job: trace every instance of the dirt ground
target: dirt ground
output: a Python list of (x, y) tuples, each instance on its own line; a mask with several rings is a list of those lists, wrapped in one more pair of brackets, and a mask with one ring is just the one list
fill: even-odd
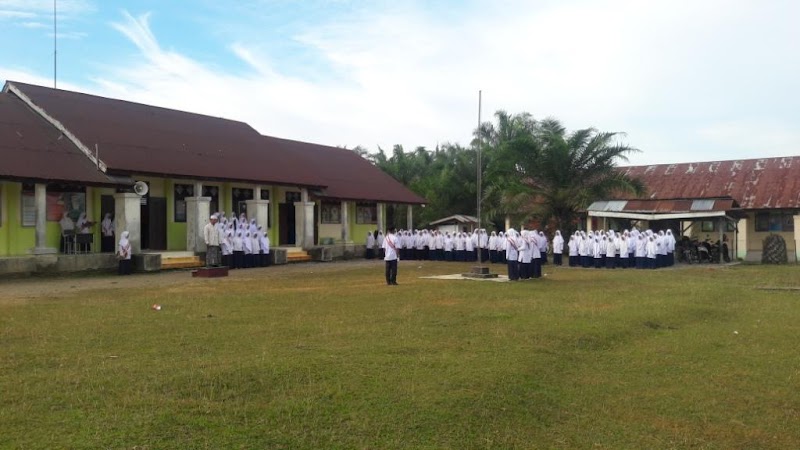
[[(135, 274), (128, 276), (119, 276), (111, 273), (89, 274), (84, 273), (53, 276), (40, 276), (24, 277), (0, 280), (0, 304), (14, 303), (25, 300), (71, 296), (82, 291), (115, 288), (140, 287), (146, 283), (149, 288), (162, 288), (189, 282), (198, 283), (213, 282), (213, 279), (192, 278), (190, 270), (176, 270), (157, 273)], [(349, 270), (356, 268), (374, 267), (382, 272), (382, 261), (356, 260), (326, 263), (303, 263), (230, 271), (228, 279), (263, 279), (301, 273), (308, 271), (321, 272), (331, 272)]]

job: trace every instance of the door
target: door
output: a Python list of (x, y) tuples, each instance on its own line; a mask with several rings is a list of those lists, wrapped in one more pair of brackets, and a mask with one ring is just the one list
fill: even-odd
[(294, 204), (288, 203), (281, 203), (279, 206), (279, 245), (295, 245), (296, 240), (295, 231), (295, 208)]
[(166, 198), (158, 197), (150, 197), (149, 202), (149, 221), (148, 225), (149, 243), (149, 249), (154, 250), (166, 250), (167, 246), (166, 238), (167, 232), (167, 225), (166, 221), (167, 211), (167, 203)]
[[(106, 214), (110, 214), (113, 221), (115, 214), (115, 201), (113, 195), (101, 195), (100, 204), (100, 215), (101, 221), (104, 219)], [(115, 252), (116, 243), (116, 238), (114, 237), (107, 240), (103, 237), (101, 231), (101, 252)]]

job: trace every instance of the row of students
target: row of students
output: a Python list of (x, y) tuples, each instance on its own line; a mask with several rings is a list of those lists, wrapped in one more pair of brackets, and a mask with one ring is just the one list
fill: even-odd
[(262, 225), (257, 225), (255, 218), (248, 221), (246, 215), (242, 213), (237, 219), (233, 214), (231, 219), (226, 218), (223, 214), (219, 213), (221, 218), (215, 225), (220, 237), (219, 241), (220, 245), (222, 265), (234, 269), (258, 267), (266, 267), (270, 265), (270, 240), (267, 232)]
[(650, 230), (642, 232), (635, 228), (631, 231), (625, 230), (621, 233), (612, 230), (608, 231), (598, 230), (593, 232), (577, 231), (571, 236), (567, 245), (569, 254), (569, 267), (621, 268), (655, 269), (674, 265), (674, 254), (676, 242), (671, 230), (662, 230), (657, 233)]

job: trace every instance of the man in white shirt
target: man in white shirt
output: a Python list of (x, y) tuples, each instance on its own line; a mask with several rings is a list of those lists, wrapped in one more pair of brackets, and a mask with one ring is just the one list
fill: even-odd
[(210, 218), (210, 223), (207, 223), (204, 228), (204, 238), (207, 248), (206, 261), (207, 267), (219, 266), (221, 262), (220, 233), (216, 226), (217, 222), (217, 216), (213, 214)]
[(398, 253), (398, 240), (395, 235), (395, 231), (394, 227), (390, 227), (387, 234), (384, 238), (383, 244), (385, 267), (385, 276), (387, 285), (398, 285), (396, 280), (397, 276), (398, 260), (399, 260)]

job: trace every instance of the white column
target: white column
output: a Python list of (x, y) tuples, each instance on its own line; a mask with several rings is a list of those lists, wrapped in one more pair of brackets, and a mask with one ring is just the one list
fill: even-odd
[(589, 232), (593, 231), (592, 222), (592, 220), (593, 216), (587, 215), (586, 226), (586, 231)]
[(738, 229), (736, 246), (737, 248), (737, 252), (736, 257), (746, 260), (747, 256), (748, 249), (748, 245), (747, 240), (749, 232), (748, 227), (749, 223), (749, 218), (744, 218), (739, 220), (737, 227)]
[[(206, 251), (206, 247), (203, 232), (205, 225), (210, 222), (210, 197), (188, 197), (185, 199), (187, 212), (186, 224), (187, 232), (186, 250), (192, 252), (201, 253)], [(197, 189), (199, 183), (194, 186)]]
[(46, 184), (37, 183), (35, 186), (35, 201), (36, 211), (35, 234), (35, 248), (30, 251), (34, 254), (53, 254), (58, 251), (54, 248), (48, 248), (46, 245)]
[[(257, 200), (249, 200), (245, 201), (249, 219), (256, 219), (256, 224), (263, 226), (265, 233), (268, 229), (269, 209), (269, 201), (256, 199)], [(259, 192), (258, 198), (260, 198), (260, 194)]]
[(385, 212), (385, 204), (379, 202), (376, 203), (377, 215), (377, 225), (378, 229), (386, 233)]
[(794, 224), (794, 228), (795, 248), (795, 263), (800, 262), (800, 215), (793, 215)]
[(413, 205), (409, 204), (407, 206), (407, 224), (406, 229), (409, 230), (413, 230)]
[(304, 207), (304, 224), (303, 247), (304, 249), (308, 249), (316, 245), (316, 242), (314, 240), (314, 231), (315, 219), (314, 210), (315, 202), (305, 202)]
[[(115, 201), (115, 214), (114, 218), (116, 239), (119, 239), (123, 231), (128, 231), (133, 254), (137, 254), (141, 252), (141, 207), (140, 198), (137, 194), (129, 193), (119, 193), (114, 195)], [(115, 250), (117, 244), (115, 242)]]
[(349, 215), (349, 205), (347, 201), (341, 201), (341, 212), (340, 216), (342, 223), (341, 239), (346, 243), (351, 242), (351, 233)]
[[(511, 220), (510, 216), (506, 215), (505, 217), (504, 224), (504, 230), (509, 230), (507, 229), (511, 228)], [(456, 228), (457, 230), (457, 227)]]

